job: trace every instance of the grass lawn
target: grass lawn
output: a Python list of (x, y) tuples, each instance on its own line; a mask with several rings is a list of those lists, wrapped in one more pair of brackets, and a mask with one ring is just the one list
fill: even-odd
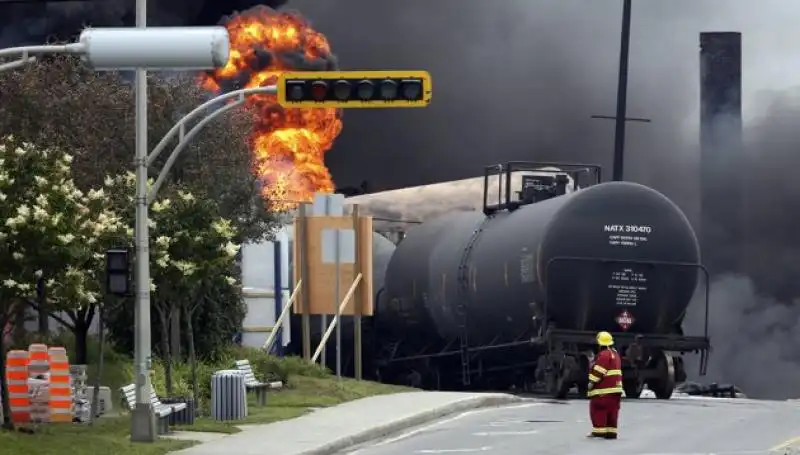
[(217, 422), (207, 419), (198, 419), (195, 425), (175, 427), (180, 430), (219, 432), (233, 433), (238, 431), (235, 425), (268, 423), (298, 417), (308, 412), (310, 408), (327, 407), (369, 396), (408, 391), (413, 391), (411, 388), (343, 378), (340, 380), (333, 376), (323, 378), (299, 376), (292, 376), (287, 389), (273, 392), (268, 395), (267, 406), (263, 407), (257, 406), (251, 396), (248, 408), (249, 414), (247, 419), (233, 423), (225, 423)]
[[(96, 426), (70, 424), (44, 425), (33, 435), (21, 433), (0, 432), (0, 452), (4, 455), (62, 455), (66, 453), (70, 455), (159, 455), (193, 445), (193, 442), (163, 439), (154, 444), (133, 444), (129, 442), (129, 417), (123, 416), (101, 418)], [(268, 394), (268, 406), (260, 407), (250, 402), (248, 419), (234, 423), (215, 422), (205, 418), (199, 418), (193, 426), (177, 426), (175, 430), (234, 433), (240, 430), (234, 425), (268, 423), (300, 416), (308, 412), (309, 408), (326, 407), (368, 396), (413, 390), (408, 388), (348, 379), (338, 379), (334, 376), (313, 377), (295, 375), (290, 377), (289, 385), (286, 389)]]
[(4, 455), (23, 455), (27, 454), (52, 455), (161, 455), (171, 451), (191, 446), (193, 442), (162, 439), (154, 444), (132, 444), (129, 439), (130, 420), (126, 417), (99, 419), (97, 426), (70, 424), (59, 424), (43, 425), (33, 434), (18, 433), (5, 431), (0, 432), (0, 452)]

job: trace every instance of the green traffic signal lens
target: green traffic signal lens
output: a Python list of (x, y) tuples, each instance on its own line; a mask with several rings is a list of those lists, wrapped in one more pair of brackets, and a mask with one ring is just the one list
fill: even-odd
[(334, 88), (334, 95), (337, 99), (341, 101), (345, 101), (349, 99), (351, 95), (352, 90), (349, 82), (345, 80), (340, 80), (335, 83)]
[(303, 99), (305, 91), (304, 88), (305, 83), (299, 82), (301, 83), (296, 82), (292, 83), (287, 83), (288, 89), (288, 96), (290, 100), (296, 101), (300, 101)]
[(397, 97), (398, 89), (398, 84), (392, 80), (384, 80), (381, 84), (381, 88), (380, 92), (383, 99), (388, 100), (392, 100)]
[(364, 80), (359, 83), (357, 87), (357, 95), (361, 100), (366, 101), (371, 99), (374, 95), (375, 87), (373, 83), (368, 80)]
[(422, 89), (420, 81), (412, 80), (405, 80), (401, 82), (401, 93), (403, 98), (407, 100), (415, 100), (419, 98), (422, 92)]

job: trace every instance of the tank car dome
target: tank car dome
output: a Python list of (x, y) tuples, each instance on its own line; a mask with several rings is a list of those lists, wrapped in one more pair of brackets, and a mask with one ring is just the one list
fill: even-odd
[[(537, 169), (539, 170), (531, 171), (524, 171), (519, 173), (522, 175), (545, 176), (551, 176), (555, 173), (564, 173), (567, 177), (568, 183), (565, 189), (567, 194), (568, 194), (574, 191), (574, 180), (571, 175), (565, 172), (561, 168), (550, 166), (546, 166)], [(580, 185), (576, 188), (580, 189)]]

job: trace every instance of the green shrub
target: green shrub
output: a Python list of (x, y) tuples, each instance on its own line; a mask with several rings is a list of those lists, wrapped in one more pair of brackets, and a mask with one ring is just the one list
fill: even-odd
[[(209, 410), (211, 393), (211, 378), (214, 372), (225, 369), (235, 369), (236, 360), (249, 360), (256, 376), (260, 381), (282, 381), (287, 387), (291, 387), (291, 376), (301, 376), (321, 378), (331, 375), (330, 371), (321, 366), (293, 356), (280, 358), (268, 355), (263, 350), (236, 346), (231, 344), (217, 350), (213, 359), (197, 360), (197, 391), (198, 405), (201, 410)], [(104, 348), (104, 364), (101, 384), (112, 388), (116, 395), (119, 388), (134, 382), (134, 364), (131, 358), (118, 352), (113, 344), (106, 342)], [(192, 397), (192, 382), (191, 365), (187, 362), (172, 362), (172, 396)], [(167, 397), (166, 389), (165, 362), (154, 357), (152, 364), (152, 372), (151, 381), (159, 397)], [(64, 346), (71, 354), (74, 347), (74, 339), (71, 332), (65, 331), (41, 339), (32, 336), (30, 342), (43, 342), (52, 346)], [(88, 337), (89, 359), (89, 382), (94, 381), (99, 350), (98, 341), (95, 337)]]
[(330, 374), (329, 370), (317, 364), (306, 361), (299, 357), (292, 356), (280, 358), (274, 356), (268, 355), (263, 351), (258, 349), (238, 347), (236, 354), (237, 360), (249, 360), (252, 366), (254, 373), (259, 380), (264, 382), (273, 381), (281, 381), (287, 384), (292, 375), (319, 377), (324, 377)]
[[(36, 332), (25, 333), (24, 339), (12, 343), (9, 349), (21, 349), (25, 350), (33, 343), (41, 343), (51, 346), (58, 346), (63, 347), (67, 350), (68, 358), (73, 362), (77, 357), (75, 350), (75, 338), (73, 333), (69, 330), (62, 327), (58, 330), (42, 336)], [(108, 338), (104, 342), (104, 362), (109, 363), (120, 363), (129, 358), (125, 354), (120, 354), (118, 350)], [(99, 339), (95, 336), (90, 335), (87, 339), (87, 358), (88, 364), (97, 364), (99, 357)]]

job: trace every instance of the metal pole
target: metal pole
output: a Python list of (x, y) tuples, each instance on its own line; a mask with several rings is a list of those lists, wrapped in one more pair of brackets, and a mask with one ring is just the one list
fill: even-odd
[[(258, 93), (273, 94), (277, 94), (277, 86), (268, 86), (264, 87), (256, 87), (237, 90), (223, 94), (209, 100), (198, 106), (190, 112), (182, 117), (167, 133), (150, 153), (147, 163), (148, 167), (153, 165), (157, 159), (169, 143), (174, 139), (176, 135), (180, 135), (180, 129), (187, 123), (199, 115), (204, 114), (207, 109), (214, 105), (226, 100), (237, 97), (241, 100), (243, 96)], [(192, 128), (187, 135), (191, 135)], [(216, 115), (212, 112), (211, 116)]]
[(335, 301), (334, 303), (336, 311), (336, 373), (338, 378), (341, 378), (341, 319), (340, 296), (340, 285), (341, 275), (340, 271), (341, 267), (341, 237), (342, 233), (340, 229), (336, 229), (335, 247)]
[(615, 144), (612, 180), (619, 181), (623, 180), (624, 168), (624, 156), (625, 138), (627, 95), (630, 38), (631, 16), (632, 0), (623, 0), (623, 13), (621, 34), (620, 55), (618, 82), (617, 102), (615, 132)]
[(310, 268), (307, 248), (308, 232), (308, 220), (307, 207), (305, 203), (301, 203), (299, 208), (298, 227), (298, 236), (295, 240), (298, 244), (298, 248), (300, 265), (300, 275), (299, 280), (301, 284), (301, 302), (302, 314), (301, 318), (302, 330), (302, 342), (303, 358), (307, 360), (311, 359), (310, 311), (310, 294), (311, 288), (309, 284), (310, 276)]
[(283, 340), (281, 322), (277, 320), (283, 309), (283, 304), (282, 300), (283, 295), (282, 274), (282, 242), (276, 240), (273, 242), (274, 262), (274, 284), (273, 288), (274, 300), (275, 322), (272, 330), (277, 332), (277, 337), (278, 343), (275, 347), (275, 355), (283, 357)]
[[(323, 314), (320, 318), (320, 334), (324, 334), (328, 327), (327, 315)], [(326, 356), (327, 346), (322, 350), (320, 360), (320, 365), (327, 366), (327, 361)]]
[[(163, 184), (177, 159), (182, 152), (188, 145), (200, 132), (203, 128), (220, 115), (233, 109), (244, 103), (243, 98), (233, 103), (231, 103), (218, 109), (201, 120), (185, 134), (185, 123), (180, 123), (178, 142), (163, 166), (155, 182), (149, 190), (147, 202), (149, 206), (155, 199), (155, 197)], [(148, 168), (152, 163), (151, 158), (152, 154), (148, 158)]]
[[(324, 334), (328, 327), (328, 314), (322, 314), (320, 318), (320, 335)], [(325, 345), (321, 353), (320, 362), (321, 366), (327, 366), (327, 345)], [(331, 216), (331, 206), (329, 198), (325, 198), (324, 213), (320, 214), (326, 216)], [(338, 291), (335, 297), (335, 305), (339, 305), (338, 296)], [(338, 274), (338, 268), (335, 272)], [(338, 242), (338, 238), (337, 236), (336, 242)]]
[(99, 396), (100, 382), (103, 371), (104, 356), (105, 320), (104, 312), (109, 300), (107, 296), (104, 296), (104, 300), (98, 308), (98, 328), (99, 346), (98, 365), (93, 384), (93, 391), (90, 406), (90, 418), (89, 422), (92, 426), (97, 419), (99, 408)]
[[(362, 364), (362, 320), (361, 315), (363, 312), (363, 301), (359, 292), (354, 295), (354, 377), (357, 381), (363, 379)], [(353, 229), (355, 230), (355, 252), (354, 273), (361, 273), (361, 252), (362, 232), (360, 228), (359, 215), (359, 207), (357, 203), (352, 206)]]
[[(135, 284), (136, 290), (134, 335), (135, 339), (135, 366), (136, 404), (131, 421), (131, 442), (154, 442), (157, 438), (153, 413), (150, 402), (150, 393), (151, 387), (149, 374), (151, 359), (150, 306), (149, 234), (147, 196), (147, 158), (148, 152), (147, 129), (147, 88), (146, 71), (140, 68), (136, 70), (135, 101), (135, 124), (136, 207), (135, 234), (136, 264)], [(136, 0), (136, 28), (146, 28), (147, 0)]]

